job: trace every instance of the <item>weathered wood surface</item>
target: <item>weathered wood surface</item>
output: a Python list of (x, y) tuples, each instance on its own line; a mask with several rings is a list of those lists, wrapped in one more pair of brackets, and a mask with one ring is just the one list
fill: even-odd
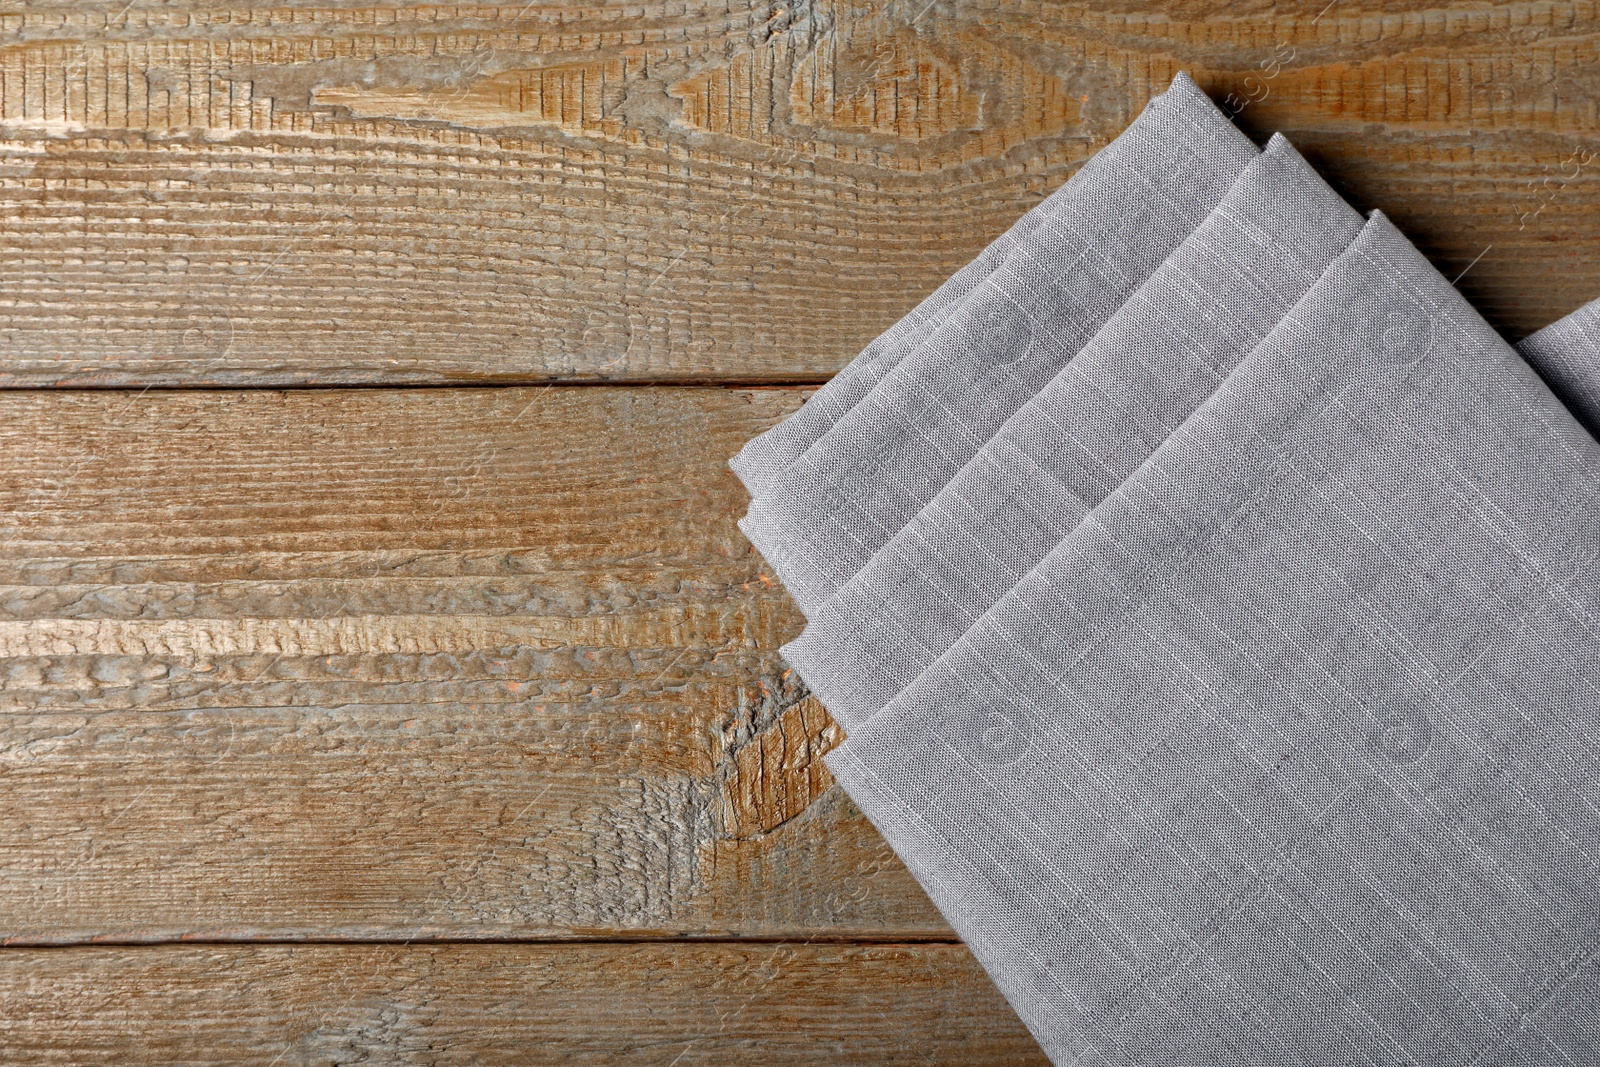
[(786, 675), (776, 649), (802, 622), (733, 524), (746, 498), (724, 463), (738, 444), (798, 405), (801, 390), (531, 388), (476, 389), (0, 394), (0, 850), (0, 938), (14, 943), (211, 938), (645, 937), (699, 934), (897, 939), (951, 937), (915, 883), (829, 777), (819, 758), (837, 739), (836, 726)]
[(126, 1063), (314, 1067), (336, 1064), (610, 1067), (687, 1067), (706, 1064), (1044, 1067), (1046, 1061), (961, 945), (825, 946), (799, 944), (685, 945), (155, 946), (137, 949), (12, 950), (0, 954), (0, 1060), (35, 1065)]
[(574, 378), (792, 380), (824, 377), (1104, 144), (1179, 67), (1240, 108), (1240, 121), (1258, 136), (1282, 127), (1364, 208), (1383, 207), (1452, 275), (1498, 326), (1518, 336), (1600, 293), (1599, 18), (1594, 3), (1389, 0), (1102, 5), (986, 0), (828, 0), (465, 5), (134, 0), (37, 0), (0, 11), (0, 383), (248, 383), (470, 381)]

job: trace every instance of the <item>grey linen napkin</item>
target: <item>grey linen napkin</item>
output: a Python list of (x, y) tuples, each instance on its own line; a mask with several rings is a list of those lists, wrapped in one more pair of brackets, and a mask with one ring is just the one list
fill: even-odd
[(835, 774), (911, 867), (1057, 1063), (1186, 1065), (1600, 1063), (1600, 566), (1600, 449), (1530, 369), (1380, 215), (1196, 413), (933, 666), (827, 759)]
[(1010, 416), (1040, 389), (1214, 207), (1258, 151), (1192, 83), (1182, 80), (1150, 104), (1135, 136), (1123, 136), (1094, 158), (1094, 180), (1041, 216), (1038, 227), (911, 353), (753, 502), (740, 526), (780, 577), (803, 612), (811, 613), (913, 517)]
[(852, 729), (891, 699), (961, 635), (1159, 445), (1282, 318), (1361, 229), (1362, 217), (1333, 192), (1283, 137), (1275, 137), (1194, 232), (1039, 394), (1023, 406), (941, 491), (812, 617), (803, 634), (782, 651), (846, 731)]
[(1572, 412), (1592, 433), (1600, 431), (1600, 300), (1596, 300), (1517, 343), (1517, 350), (1541, 375)]

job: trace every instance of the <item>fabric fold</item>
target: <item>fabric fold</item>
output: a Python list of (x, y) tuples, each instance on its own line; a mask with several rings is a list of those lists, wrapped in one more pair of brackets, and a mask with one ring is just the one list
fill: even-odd
[(754, 500), (740, 526), (777, 573), (803, 612), (811, 613), (914, 516), (1009, 416), (1034, 395), (1215, 206), (1258, 151), (1190, 81), (1180, 78), (1169, 92), (1153, 100), (1135, 126), (1088, 162), (1079, 190), (1040, 215), (1039, 225), (924, 340)]
[(1081, 186), (1092, 180), (1093, 174), (1076, 188), (1072, 185), (1085, 173), (1081, 168), (1066, 184), (1034, 208), (880, 336), (806, 400), (800, 410), (780, 424), (750, 440), (729, 463), (754, 498), (765, 494), (802, 453), (840, 420), (909, 353), (946, 320), (951, 312), (1021, 243), (1038, 227), (1041, 217), (1059, 210), (1060, 200), (1080, 195)]
[[(1090, 161), (1050, 196), (1031, 209), (976, 257), (864, 349), (811, 397), (799, 412), (747, 443), (729, 463), (754, 498), (769, 491), (779, 477), (806, 449), (828, 431), (933, 331), (1017, 247), (1025, 243), (1044, 218), (1061, 212), (1070, 201), (1095, 199), (1105, 178), (1104, 168)], [(1165, 94), (1192, 101), (1204, 96), (1187, 74), (1179, 72)], [(1155, 124), (1155, 114), (1147, 109), (1121, 137), (1139, 139)]]
[(943, 489), (813, 616), (803, 634), (782, 651), (847, 732), (879, 709), (957, 639), (1162, 442), (1279, 321), (1361, 229), (1363, 221), (1280, 135), (1244, 171), (1215, 209), (1040, 393), (1026, 403)]
[(1584, 1063), (1600, 1056), (1600, 680), (1600, 449), (1544, 384), (1386, 220), (1376, 215), (1288, 315), (1166, 441), (934, 664), (827, 758), (835, 774), (904, 858), (1058, 1064)]
[(1600, 432), (1600, 300), (1596, 300), (1533, 334), (1518, 343), (1517, 350), (1539, 373), (1591, 433)]

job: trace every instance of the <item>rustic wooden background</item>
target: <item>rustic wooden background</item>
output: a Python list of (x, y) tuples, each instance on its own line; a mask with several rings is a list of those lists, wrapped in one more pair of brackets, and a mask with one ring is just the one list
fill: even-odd
[(745, 501), (724, 460), (1105, 144), (1178, 69), (1188, 69), (1258, 137), (1282, 128), (1360, 208), (1382, 206), (1513, 339), (1600, 293), (1600, 14), (1593, 3), (1193, 0), (1122, 5), (975, 0), (440, 4), (355, 0), (32, 0), (0, 8), (0, 387), (0, 1060), (31, 1063), (1040, 1064), (1039, 1053), (968, 955), (819, 762), (838, 732), (775, 654), (801, 620), (732, 525)]

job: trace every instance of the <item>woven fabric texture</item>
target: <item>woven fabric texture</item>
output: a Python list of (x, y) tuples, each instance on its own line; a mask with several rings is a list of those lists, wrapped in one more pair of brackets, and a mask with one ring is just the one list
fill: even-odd
[(1519, 342), (1516, 348), (1540, 374), (1573, 413), (1592, 433), (1600, 432), (1600, 300), (1596, 300)]
[(806, 401), (801, 410), (775, 427), (749, 441), (729, 463), (753, 497), (764, 494), (802, 453), (841, 419), (911, 351), (946, 320), (952, 308), (960, 304), (1022, 242), (1036, 229), (1042, 216), (1060, 211), (1061, 201), (1079, 195), (1074, 183), (1084, 184), (1082, 168), (1067, 183), (1028, 213), (867, 347)]
[(1060, 199), (1032, 233), (911, 353), (753, 502), (740, 526), (778, 574), (803, 612), (811, 613), (913, 517), (1018, 408), (1039, 391), (1216, 205), (1258, 151), (1192, 83), (1182, 81), (1151, 103), (1142, 121), (1092, 159), (1077, 195)]
[(1039, 394), (1022, 407), (926, 507), (813, 615), (802, 636), (784, 648), (785, 655), (844, 728), (851, 730), (891, 699), (958, 638), (1161, 443), (1280, 320), (1362, 228), (1362, 218), (1322, 181), (1285, 139), (1277, 136), (1244, 172), (1215, 210)]
[(1290, 313), (1176, 432), (938, 660), (828, 758), (836, 776), (906, 860), (1057, 1063), (1151, 1065), (1600, 1063), (1600, 568), (1600, 449), (1531, 369), (1381, 216), (1375, 216)]

